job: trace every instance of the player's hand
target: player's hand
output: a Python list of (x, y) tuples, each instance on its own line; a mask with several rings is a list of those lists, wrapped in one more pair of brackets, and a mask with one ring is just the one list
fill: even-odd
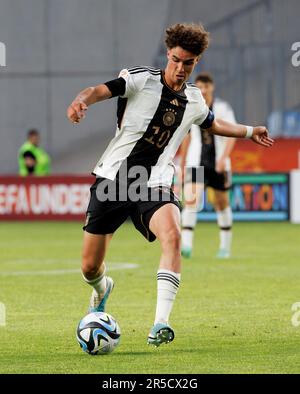
[(222, 157), (217, 161), (216, 166), (216, 172), (221, 173), (225, 172), (226, 164), (226, 158), (224, 157)]
[(67, 112), (67, 116), (70, 121), (75, 124), (80, 122), (85, 116), (85, 112), (88, 108), (88, 106), (82, 101), (76, 101), (76, 100), (72, 102), (72, 104), (68, 107)]
[(274, 140), (269, 137), (269, 134), (267, 128), (263, 126), (258, 126), (253, 128), (253, 134), (251, 138), (254, 142), (265, 147), (270, 147), (273, 145), (274, 141)]

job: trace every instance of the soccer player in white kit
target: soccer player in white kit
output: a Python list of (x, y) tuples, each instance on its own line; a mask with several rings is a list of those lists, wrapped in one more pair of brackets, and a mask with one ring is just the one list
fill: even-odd
[[(84, 118), (87, 108), (94, 103), (118, 96), (117, 125), (116, 134), (93, 170), (96, 177), (95, 183), (91, 188), (91, 195), (84, 228), (83, 248), (81, 265), (83, 278), (93, 289), (89, 307), (90, 312), (105, 310), (107, 300), (115, 282), (106, 275), (104, 259), (111, 234), (129, 217), (140, 232), (150, 241), (159, 240), (161, 248), (161, 255), (157, 277), (157, 300), (154, 324), (148, 336), (148, 343), (155, 346), (172, 341), (174, 337), (174, 332), (169, 323), (169, 318), (181, 278), (181, 236), (179, 203), (171, 188), (174, 171), (172, 160), (179, 146), (193, 124), (198, 124), (212, 133), (232, 137), (243, 138), (248, 137), (258, 144), (269, 147), (273, 144), (273, 140), (269, 138), (267, 129), (263, 126), (255, 127), (236, 125), (215, 118), (213, 113), (206, 104), (199, 89), (187, 82), (202, 54), (208, 48), (209, 36), (202, 25), (190, 24), (176, 24), (166, 29), (167, 64), (164, 70), (141, 66), (124, 69), (116, 79), (94, 87), (87, 88), (79, 93), (68, 108), (67, 115), (71, 122), (78, 123)], [(145, 198), (136, 199), (130, 197), (131, 186), (136, 186), (136, 179), (131, 176), (139, 166), (148, 175), (139, 182)], [(107, 189), (120, 191), (106, 199)], [(160, 196), (152, 198), (153, 191)], [(124, 200), (124, 190), (129, 192)]]
[[(214, 207), (216, 212), (218, 225), (220, 230), (220, 241), (219, 250), (217, 254), (217, 258), (229, 258), (231, 253), (232, 229), (232, 211), (229, 199), (229, 191), (231, 187), (231, 164), (230, 155), (233, 149), (235, 142), (235, 138), (228, 138), (211, 134), (194, 124), (191, 129), (191, 133), (186, 137), (183, 143), (185, 147), (182, 151), (187, 153), (186, 157), (181, 157), (186, 166), (192, 169), (191, 174), (185, 181), (186, 190), (197, 190), (197, 197), (196, 206), (201, 208), (202, 203), (201, 199), (205, 185), (211, 187), (214, 191)], [(212, 75), (206, 72), (202, 72), (196, 77), (195, 82), (196, 86), (200, 89), (206, 103), (213, 112), (216, 118), (220, 118), (232, 123), (236, 123), (234, 113), (230, 105), (226, 102), (218, 98), (214, 98), (215, 85)], [(188, 258), (192, 255), (194, 230), (197, 222), (197, 209), (195, 209), (195, 203), (190, 204), (188, 198), (182, 213), (182, 256)], [(193, 171), (200, 166), (204, 166), (204, 183), (198, 183), (193, 175)], [(194, 183), (194, 185), (189, 185), (189, 183)]]

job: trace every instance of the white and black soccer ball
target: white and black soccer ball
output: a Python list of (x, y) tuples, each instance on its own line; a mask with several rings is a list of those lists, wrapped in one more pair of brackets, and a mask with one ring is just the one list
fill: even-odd
[(106, 354), (112, 352), (119, 344), (121, 332), (117, 322), (110, 314), (103, 312), (97, 312), (93, 313), (90, 313), (83, 318), (79, 323), (77, 329), (77, 339), (82, 350), (92, 355), (101, 354)]

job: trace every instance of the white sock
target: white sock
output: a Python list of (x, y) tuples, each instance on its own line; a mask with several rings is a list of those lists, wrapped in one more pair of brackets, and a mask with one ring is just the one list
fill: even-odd
[(103, 272), (99, 277), (92, 279), (91, 280), (86, 278), (82, 272), (82, 276), (85, 282), (92, 286), (98, 295), (103, 296), (106, 290), (106, 267), (104, 267), (104, 271)]
[(170, 315), (180, 282), (180, 274), (164, 269), (159, 269), (157, 273), (157, 301), (156, 314), (154, 324), (159, 323), (168, 323)]
[(187, 206), (183, 209), (181, 218), (182, 220), (182, 231), (181, 236), (182, 248), (187, 248), (192, 249), (193, 245), (193, 241), (194, 229), (196, 225), (197, 219), (197, 213), (194, 208), (191, 208)]
[(218, 223), (220, 230), (220, 249), (226, 250), (226, 251), (230, 252), (231, 248), (232, 238), (232, 210), (230, 206), (229, 206), (222, 211), (217, 211), (217, 217)]

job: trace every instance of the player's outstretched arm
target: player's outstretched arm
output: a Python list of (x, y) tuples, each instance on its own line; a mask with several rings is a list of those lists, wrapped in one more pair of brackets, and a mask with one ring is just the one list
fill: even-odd
[(265, 147), (271, 147), (275, 141), (269, 137), (268, 131), (266, 127), (262, 126), (252, 127), (244, 125), (231, 123), (220, 119), (215, 119), (213, 122), (211, 127), (206, 129), (214, 134), (215, 134), (227, 137), (244, 138), (248, 138), (252, 139), (252, 141)]
[(112, 96), (111, 92), (105, 84), (101, 84), (95, 87), (89, 87), (80, 92), (73, 101), (70, 105), (67, 110), (67, 116), (69, 120), (73, 123), (79, 123), (85, 116), (85, 112), (89, 106), (97, 102), (105, 100), (111, 98)]

